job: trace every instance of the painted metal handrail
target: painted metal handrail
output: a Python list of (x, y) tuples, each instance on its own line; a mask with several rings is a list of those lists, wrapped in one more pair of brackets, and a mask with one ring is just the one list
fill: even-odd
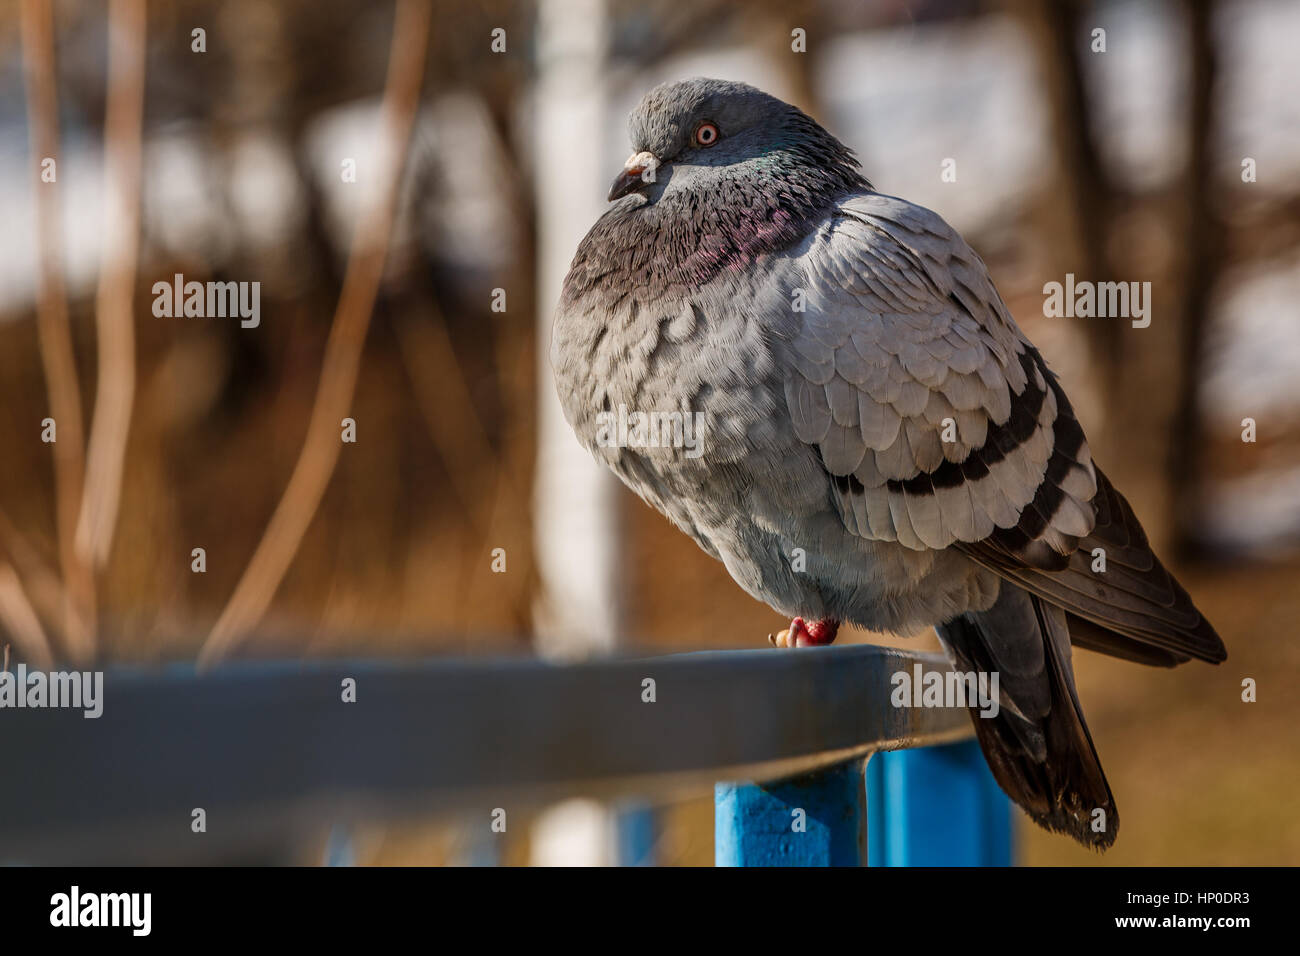
[[(720, 781), (783, 781), (814, 774), (811, 785), (862, 791), (862, 760), (880, 751), (948, 743), (970, 737), (970, 720), (963, 709), (893, 707), (891, 676), (916, 664), (947, 670), (942, 657), (862, 645), (789, 651), (727, 651), (559, 664), (533, 659), (231, 664), (200, 675), (191, 667), (109, 670), (104, 677), (102, 717), (86, 720), (79, 710), (0, 710), (0, 860), (15, 862), (208, 862), (272, 860), (282, 850), (313, 841), (336, 824), (442, 813), (489, 814), (564, 797), (685, 796)], [(753, 818), (751, 799), (785, 791), (744, 784), (719, 786), (719, 815), (730, 792)], [(888, 820), (888, 756), (871, 761), (887, 775), (870, 824)], [(721, 863), (771, 862), (780, 857), (729, 857), (719, 850)], [(829, 853), (807, 857), (818, 864), (861, 861)], [(746, 826), (719, 823), (719, 846)], [(969, 782), (987, 773), (981, 761), (956, 776)], [(892, 835), (912, 845), (904, 830), (880, 830), (881, 853)], [(194, 833), (190, 823), (196, 809), (203, 809), (207, 832)], [(901, 851), (872, 862), (917, 862)]]

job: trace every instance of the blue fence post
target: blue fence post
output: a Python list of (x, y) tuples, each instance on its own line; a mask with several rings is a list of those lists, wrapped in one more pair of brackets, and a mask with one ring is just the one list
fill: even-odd
[(617, 806), (615, 818), (616, 840), (616, 864), (623, 867), (652, 866), (657, 862), (655, 856), (658, 826), (657, 814), (652, 807), (638, 802), (628, 801)]
[(493, 867), (501, 865), (504, 853), (506, 834), (493, 831), (486, 822), (489, 816), (485, 813), (477, 817), (464, 816), (458, 822), (456, 850), (456, 858), (452, 861), (454, 865), (468, 867)]
[(342, 824), (337, 824), (330, 829), (327, 836), (323, 864), (328, 867), (350, 867), (356, 865), (356, 857), (351, 828)]
[(715, 863), (719, 866), (860, 866), (864, 857), (866, 813), (862, 759), (856, 760), (809, 775), (769, 785), (721, 783), (715, 787)]
[(1010, 866), (1012, 858), (1012, 805), (994, 781), (976, 741), (972, 740), (949, 745), (878, 753), (869, 758), (866, 770), (868, 809), (868, 866)]

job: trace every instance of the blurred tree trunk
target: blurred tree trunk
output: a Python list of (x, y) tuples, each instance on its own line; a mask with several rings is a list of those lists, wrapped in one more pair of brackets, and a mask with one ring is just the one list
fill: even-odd
[(1203, 428), (1199, 405), (1199, 388), (1204, 366), (1204, 343), (1210, 309), (1210, 298), (1217, 278), (1220, 248), (1220, 229), (1212, 203), (1213, 177), (1214, 89), (1218, 68), (1212, 28), (1216, 5), (1210, 0), (1184, 0), (1190, 87), (1187, 157), (1183, 188), (1186, 204), (1181, 235), (1185, 237), (1182, 282), (1183, 288), (1179, 375), (1168, 467), (1170, 522), (1175, 550), (1186, 558), (1198, 551), (1196, 527), (1200, 513), (1200, 470)]
[[(537, 331), (539, 375), (537, 381), (537, 457), (534, 484), (534, 545), (541, 586), (535, 622), (536, 649), (546, 656), (577, 657), (612, 651), (623, 638), (622, 537), (619, 519), (621, 492), (613, 475), (599, 466), (573, 438), (554, 388), (548, 361), (553, 305), (559, 298), (562, 280), (577, 244), (606, 207), (600, 189), (618, 165), (599, 148), (574, 148), (582, 133), (603, 128), (607, 118), (607, 56), (609, 29), (604, 0), (548, 0), (539, 7), (537, 36), (538, 68), (533, 154), (549, 161), (531, 170), (537, 180)], [(609, 809), (595, 802), (571, 800), (548, 809), (537, 817), (531, 833), (533, 862), (542, 865), (608, 865), (614, 863), (614, 817)]]
[[(1107, 240), (1114, 212), (1115, 192), (1104, 168), (1094, 134), (1093, 112), (1087, 93), (1080, 48), (1091, 32), (1085, 19), (1092, 5), (1080, 0), (1018, 0), (1013, 6), (1028, 31), (1038, 59), (1050, 112), (1050, 122), (1060, 170), (1060, 186), (1073, 237), (1070, 272), (1096, 282), (1108, 278)], [(1124, 354), (1121, 323), (1090, 320), (1082, 327), (1109, 412), (1114, 412), (1119, 397)]]
[[(821, 102), (815, 87), (815, 65), (824, 51), (822, 47), (827, 38), (822, 28), (822, 16), (819, 6), (807, 0), (792, 0), (787, 4), (764, 11), (753, 19), (743, 18), (740, 26), (745, 32), (745, 44), (761, 52), (768, 62), (780, 75), (785, 99), (820, 121), (826, 120), (820, 111)], [(797, 28), (804, 30), (804, 52), (794, 51), (792, 31)]]

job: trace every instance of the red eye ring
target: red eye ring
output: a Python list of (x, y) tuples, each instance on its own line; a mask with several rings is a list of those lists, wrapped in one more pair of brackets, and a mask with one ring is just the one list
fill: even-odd
[(720, 133), (716, 124), (708, 121), (703, 121), (697, 126), (693, 136), (693, 141), (696, 146), (703, 147), (709, 147), (715, 144), (720, 137)]

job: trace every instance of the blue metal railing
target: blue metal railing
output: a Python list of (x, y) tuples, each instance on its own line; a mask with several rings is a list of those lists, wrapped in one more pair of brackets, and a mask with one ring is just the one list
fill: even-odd
[[(718, 864), (1000, 865), (1010, 862), (1010, 811), (973, 744), (965, 710), (890, 706), (891, 676), (916, 664), (946, 670), (942, 657), (863, 645), (793, 651), (738, 651), (558, 664), (533, 659), (233, 664), (199, 675), (190, 667), (111, 670), (104, 675), (103, 716), (92, 721), (71, 710), (0, 710), (0, 861), (31, 863), (207, 863), (291, 861), (329, 832), (327, 857), (338, 864), (349, 861), (348, 826), (372, 820), (446, 815), (487, 825), (494, 810), (534, 807), (564, 796), (669, 800), (715, 787)], [(618, 827), (621, 859), (649, 863), (653, 817), (645, 811), (624, 814)], [(207, 831), (192, 832), (192, 814), (202, 808)], [(356, 682), (355, 703), (343, 700), (346, 679)]]
[(858, 760), (797, 779), (771, 784), (718, 784), (715, 793), (715, 861), (718, 866), (1005, 866), (1011, 865), (1011, 805), (993, 779), (974, 740), (950, 744), (874, 754), (865, 761)]

